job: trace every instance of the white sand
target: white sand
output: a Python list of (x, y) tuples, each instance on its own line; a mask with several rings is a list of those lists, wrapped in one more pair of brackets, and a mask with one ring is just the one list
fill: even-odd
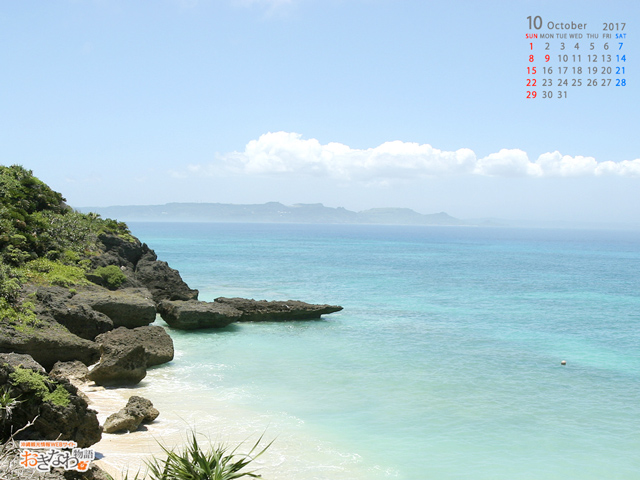
[(232, 449), (239, 445), (238, 453), (247, 453), (264, 432), (261, 448), (275, 438), (273, 445), (259, 458), (250, 464), (249, 470), (255, 470), (267, 479), (326, 480), (349, 480), (371, 479), (376, 468), (365, 468), (357, 454), (338, 452), (331, 443), (309, 437), (304, 430), (304, 422), (298, 419), (277, 414), (253, 412), (211, 400), (200, 392), (184, 392), (177, 401), (170, 395), (151, 395), (143, 388), (106, 389), (92, 384), (85, 384), (78, 387), (90, 398), (90, 407), (97, 411), (100, 424), (104, 424), (107, 417), (124, 407), (130, 395), (139, 395), (150, 399), (161, 415), (154, 421), (135, 432), (120, 434), (103, 434), (101, 441), (91, 447), (96, 451), (96, 464), (105, 470), (117, 480), (122, 478), (123, 472), (128, 471), (131, 476), (145, 468), (144, 461), (154, 455), (162, 457), (163, 453), (158, 441), (170, 448), (182, 448), (193, 426), (197, 426), (198, 442), (205, 447), (210, 439), (215, 444), (222, 443)]

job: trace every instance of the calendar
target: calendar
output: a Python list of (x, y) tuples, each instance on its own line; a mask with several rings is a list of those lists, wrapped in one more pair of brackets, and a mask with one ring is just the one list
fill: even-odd
[(629, 83), (628, 75), (631, 58), (626, 54), (628, 38), (628, 24), (624, 21), (585, 22), (574, 19), (567, 20), (547, 18), (538, 15), (526, 17), (526, 64), (526, 98), (540, 100), (566, 99), (579, 90), (589, 90), (594, 93), (603, 88), (615, 88), (624, 89)]

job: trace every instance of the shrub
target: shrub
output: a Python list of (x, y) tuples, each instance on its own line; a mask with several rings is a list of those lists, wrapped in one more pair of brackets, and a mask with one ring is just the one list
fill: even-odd
[[(265, 452), (273, 442), (268, 443), (261, 451), (253, 455), (262, 439), (262, 435), (247, 454), (236, 454), (238, 447), (230, 450), (222, 445), (213, 445), (205, 452), (197, 442), (196, 433), (192, 431), (187, 446), (180, 451), (169, 449), (165, 446), (160, 445), (167, 456), (163, 461), (155, 457), (147, 463), (148, 471), (151, 480), (231, 480), (245, 477), (258, 478), (262, 477), (253, 471), (241, 471), (250, 463)], [(138, 480), (138, 475), (135, 475), (134, 480)], [(125, 480), (129, 479), (127, 474)]]
[(56, 405), (67, 406), (70, 402), (69, 392), (58, 384), (52, 393), (45, 382), (46, 378), (42, 375), (32, 370), (19, 367), (16, 367), (14, 371), (9, 375), (12, 380), (13, 385), (25, 384), (35, 395), (44, 401), (48, 401)]
[(119, 267), (115, 265), (109, 265), (104, 267), (100, 267), (94, 270), (93, 274), (102, 278), (102, 279), (108, 287), (112, 289), (116, 289), (122, 285), (127, 279), (126, 277)]
[(0, 298), (12, 303), (16, 300), (21, 288), (21, 276), (16, 270), (4, 264), (0, 263)]
[(132, 235), (128, 227), (125, 222), (119, 222), (113, 219), (108, 218), (106, 219), (98, 219), (101, 225), (98, 231), (99, 234), (103, 233), (115, 235), (121, 238), (126, 241), (131, 242), (135, 242), (136, 238)]

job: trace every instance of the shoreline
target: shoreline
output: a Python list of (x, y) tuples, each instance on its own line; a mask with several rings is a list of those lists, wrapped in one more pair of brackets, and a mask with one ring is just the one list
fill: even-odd
[(124, 388), (106, 388), (89, 383), (80, 384), (79, 390), (86, 394), (91, 402), (88, 406), (97, 411), (100, 424), (111, 414), (123, 408), (131, 395), (139, 395), (149, 399), (161, 413), (154, 422), (144, 425), (135, 432), (119, 434), (103, 434), (102, 440), (90, 447), (96, 451), (95, 464), (106, 471), (116, 480), (121, 480), (126, 470), (131, 476), (139, 471), (144, 473), (145, 461), (154, 455), (164, 458), (160, 443), (170, 448), (182, 449), (191, 431), (195, 431), (202, 447), (206, 449), (209, 443), (226, 445), (230, 451), (237, 447), (239, 454), (248, 453), (259, 438), (264, 435), (257, 450), (261, 451), (270, 441), (275, 440), (262, 456), (252, 462), (245, 470), (259, 473), (263, 478), (273, 480), (295, 478), (299, 480), (337, 480), (347, 478), (351, 480), (369, 480), (377, 477), (376, 466), (366, 466), (358, 454), (344, 452), (332, 441), (318, 437), (309, 431), (303, 420), (289, 416), (282, 412), (253, 411), (235, 405), (226, 401), (214, 400), (204, 391), (192, 390), (181, 396), (177, 391), (159, 395), (152, 385), (159, 383), (153, 378), (156, 371), (152, 370), (148, 379), (140, 387)]

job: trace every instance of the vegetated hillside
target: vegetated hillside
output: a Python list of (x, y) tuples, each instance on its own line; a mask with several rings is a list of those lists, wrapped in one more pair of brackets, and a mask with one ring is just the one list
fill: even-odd
[[(27, 328), (37, 323), (32, 303), (19, 297), (23, 284), (28, 283), (69, 287), (90, 284), (87, 275), (91, 268), (90, 256), (100, 254), (99, 235), (106, 234), (116, 235), (126, 240), (135, 241), (125, 224), (108, 219), (101, 219), (98, 215), (79, 213), (67, 206), (63, 197), (33, 175), (32, 171), (17, 165), (0, 167), (0, 320), (19, 328)], [(117, 271), (104, 273), (98, 270), (97, 275), (117, 275)]]

